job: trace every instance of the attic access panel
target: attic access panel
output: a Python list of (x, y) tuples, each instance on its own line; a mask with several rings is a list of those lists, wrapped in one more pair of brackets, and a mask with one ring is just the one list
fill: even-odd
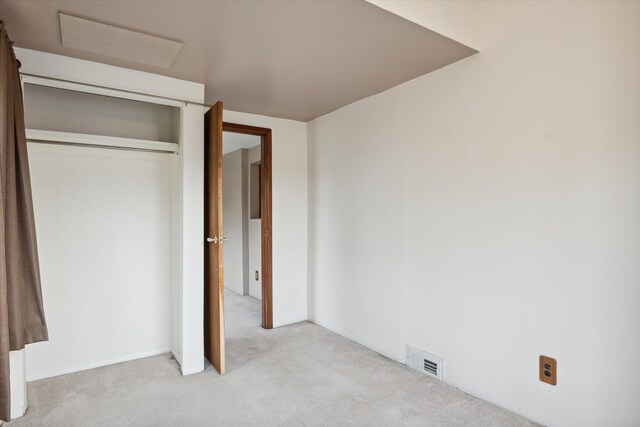
[(78, 16), (63, 12), (59, 12), (62, 46), (110, 57), (163, 68), (170, 68), (183, 45), (181, 42), (102, 22)]

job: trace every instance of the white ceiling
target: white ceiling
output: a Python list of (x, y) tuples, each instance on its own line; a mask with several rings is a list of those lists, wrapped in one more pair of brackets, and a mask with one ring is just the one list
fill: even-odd
[(260, 144), (261, 140), (260, 136), (252, 135), (238, 134), (240, 133), (223, 132), (223, 155), (230, 153), (239, 149), (246, 149), (251, 148)]
[[(223, 100), (227, 109), (305, 121), (318, 117), (341, 107), (457, 61), (477, 51), (362, 0), (258, 1), (213, 1), (177, 0), (157, 1), (135, 0), (109, 1), (61, 0), (38, 1), (0, 0), (0, 16), (16, 46), (59, 54), (141, 70), (206, 84), (206, 103)], [(62, 46), (58, 12), (62, 11), (185, 43), (169, 69)]]

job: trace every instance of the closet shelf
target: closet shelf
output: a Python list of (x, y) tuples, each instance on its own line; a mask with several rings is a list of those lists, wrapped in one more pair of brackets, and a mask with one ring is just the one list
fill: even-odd
[(67, 145), (92, 146), (107, 148), (128, 149), (142, 151), (151, 151), (171, 153), (178, 153), (178, 144), (169, 142), (156, 141), (126, 138), (100, 135), (85, 134), (33, 129), (26, 129), (26, 133), (27, 141), (33, 142), (60, 143)]

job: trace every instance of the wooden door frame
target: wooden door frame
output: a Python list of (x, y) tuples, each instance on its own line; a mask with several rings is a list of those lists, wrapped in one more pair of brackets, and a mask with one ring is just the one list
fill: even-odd
[(261, 177), (261, 193), (260, 197), (261, 209), (261, 246), (262, 302), (262, 327), (266, 329), (273, 329), (272, 272), (272, 133), (271, 129), (227, 122), (223, 122), (223, 132), (228, 132), (260, 136), (261, 140), (261, 165), (260, 169)]

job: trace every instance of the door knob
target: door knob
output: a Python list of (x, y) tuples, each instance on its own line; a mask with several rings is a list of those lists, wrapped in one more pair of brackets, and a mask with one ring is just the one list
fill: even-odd
[(209, 238), (209, 237), (205, 240), (209, 243), (214, 242), (212, 243), (216, 244), (218, 243), (218, 239), (217, 237)]
[(228, 240), (228, 237), (226, 236), (220, 236), (219, 241), (221, 243), (222, 243), (227, 240)]

